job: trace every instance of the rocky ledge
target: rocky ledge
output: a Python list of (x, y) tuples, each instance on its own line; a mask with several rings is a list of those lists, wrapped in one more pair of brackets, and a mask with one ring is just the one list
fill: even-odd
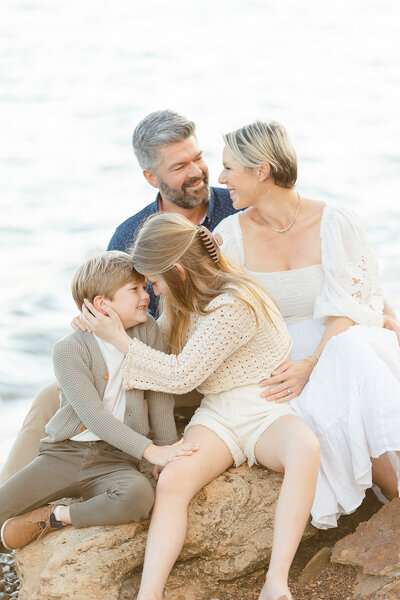
[[(208, 600), (229, 583), (266, 566), (270, 555), (273, 531), (273, 519), (282, 479), (281, 475), (256, 467), (243, 466), (237, 469), (230, 469), (199, 492), (190, 504), (188, 531), (186, 543), (168, 581), (166, 597), (171, 600)], [(20, 600), (86, 600), (102, 598), (109, 600), (130, 600), (136, 598), (143, 560), (146, 537), (149, 521), (114, 527), (92, 527), (78, 530), (71, 527), (53, 533), (16, 552), (17, 571), (21, 582)], [(310, 525), (303, 536), (310, 537), (315, 531)]]
[(361, 523), (355, 532), (336, 543), (331, 558), (332, 562), (353, 566), (358, 569), (358, 584), (353, 598), (367, 600), (398, 600), (400, 596), (400, 497), (382, 507), (368, 522)]

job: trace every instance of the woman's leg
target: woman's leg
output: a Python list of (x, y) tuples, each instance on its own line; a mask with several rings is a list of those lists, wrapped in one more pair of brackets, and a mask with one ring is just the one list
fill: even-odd
[(312, 431), (300, 417), (288, 415), (280, 418), (265, 431), (256, 444), (255, 451), (257, 462), (273, 470), (284, 472), (284, 478), (276, 509), (272, 552), (265, 584), (260, 596), (261, 600), (276, 600), (282, 596), (292, 599), (287, 582), (289, 569), (299, 544), (311, 510), (315, 492), (319, 466), (319, 442)]
[(185, 438), (188, 442), (199, 443), (200, 447), (198, 451), (191, 456), (183, 457), (168, 464), (163, 470), (160, 475), (156, 491), (156, 498), (147, 540), (142, 580), (137, 600), (161, 600), (164, 587), (170, 571), (182, 548), (186, 534), (187, 520), (187, 507), (193, 496), (203, 487), (227, 469), (233, 462), (231, 454), (227, 447), (217, 435), (202, 425), (194, 425), (189, 429)]
[(398, 478), (389, 457), (388, 453), (385, 453), (377, 458), (371, 458), (372, 468), (372, 478), (374, 483), (379, 486), (383, 495), (389, 500), (398, 497)]

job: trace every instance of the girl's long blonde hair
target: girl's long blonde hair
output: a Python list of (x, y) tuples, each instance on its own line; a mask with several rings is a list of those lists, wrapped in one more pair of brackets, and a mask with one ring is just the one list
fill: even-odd
[[(263, 289), (240, 269), (235, 267), (221, 254), (219, 262), (214, 262), (201, 239), (198, 227), (194, 225), (184, 216), (173, 213), (165, 213), (150, 217), (141, 227), (131, 252), (135, 269), (141, 274), (161, 276), (168, 288), (169, 293), (161, 299), (161, 310), (167, 321), (170, 334), (170, 352), (177, 354), (182, 350), (189, 322), (190, 314), (194, 313), (202, 315), (208, 314), (216, 309), (207, 309), (208, 304), (220, 294), (227, 293), (239, 298), (245, 303), (258, 321), (255, 306), (259, 307), (270, 323), (275, 324), (269, 312), (270, 298)], [(177, 263), (184, 267), (185, 275), (184, 281), (178, 268), (173, 266)]]

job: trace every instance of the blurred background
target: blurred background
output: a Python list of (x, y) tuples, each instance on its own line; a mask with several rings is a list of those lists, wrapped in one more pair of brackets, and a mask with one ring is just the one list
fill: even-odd
[(172, 108), (194, 120), (210, 171), (210, 183), (215, 186), (221, 167), (221, 133), (259, 118), (280, 120), (288, 129), (299, 155), (299, 192), (307, 196), (351, 207), (360, 214), (380, 261), (386, 299), (400, 313), (400, 45), (398, 39), (400, 6), (397, 0), (338, 0), (328, 3), (317, 0), (193, 0), (155, 0), (146, 3), (135, 0), (94, 0), (59, 2), (52, 0), (2, 0), (0, 10), (0, 253), (1, 299), (0, 322), (0, 466), (36, 392), (52, 378), (51, 351), (54, 341), (69, 332), (69, 323), (76, 310), (70, 296), (70, 280), (77, 265), (88, 255), (105, 248), (117, 225), (156, 197), (143, 178), (132, 151), (131, 136), (136, 123), (153, 109)]

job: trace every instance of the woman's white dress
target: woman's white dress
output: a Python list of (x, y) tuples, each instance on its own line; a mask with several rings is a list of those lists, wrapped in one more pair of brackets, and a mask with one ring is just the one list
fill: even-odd
[(376, 259), (370, 247), (364, 230), (355, 214), (347, 209), (325, 206), (320, 227), (322, 263), (294, 270), (268, 273), (252, 272), (244, 268), (245, 258), (242, 235), (238, 212), (220, 223), (215, 231), (221, 233), (223, 240), (222, 249), (231, 261), (239, 265), (268, 291), (276, 301), (284, 317), (293, 340), (291, 360), (300, 360), (314, 352), (320, 342), (328, 316), (345, 316), (351, 318), (356, 324), (343, 333), (331, 338), (325, 347), (320, 359), (303, 391), (291, 404), (318, 436), (321, 446), (321, 465), (312, 512), (312, 523), (319, 528), (335, 527), (339, 516), (354, 511), (361, 503), (365, 495), (365, 489), (372, 486), (370, 457), (377, 457), (389, 450), (394, 466), (398, 471), (398, 461), (394, 451), (400, 450), (400, 350), (395, 333), (381, 327), (382, 321), (383, 301)]

